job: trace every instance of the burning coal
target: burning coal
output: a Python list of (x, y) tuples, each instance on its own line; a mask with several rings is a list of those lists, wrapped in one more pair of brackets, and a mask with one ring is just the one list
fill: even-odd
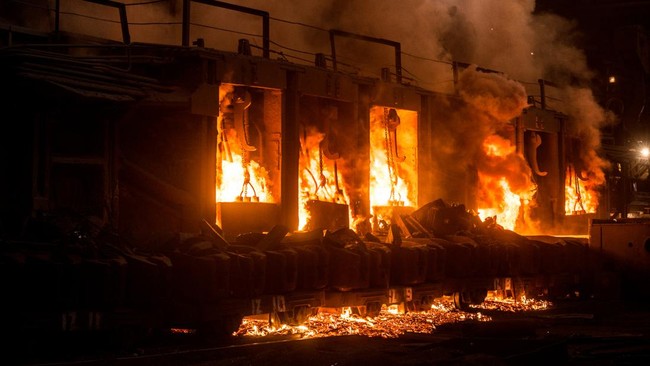
[[(379, 315), (375, 317), (365, 317), (353, 314), (350, 308), (344, 308), (334, 312), (320, 312), (308, 318), (304, 325), (292, 326), (284, 324), (273, 326), (267, 320), (251, 319), (245, 319), (239, 329), (234, 335), (260, 337), (275, 335), (289, 335), (310, 338), (352, 335), (360, 335), (372, 337), (395, 338), (407, 333), (415, 333), (432, 334), (440, 325), (467, 321), (484, 322), (492, 321), (491, 317), (478, 312), (467, 312), (456, 309), (451, 298), (443, 297), (433, 303), (428, 311), (405, 312), (396, 306), (384, 307)], [(470, 305), (475, 309), (494, 310), (504, 312), (539, 311), (549, 309), (553, 305), (548, 301), (528, 299), (524, 296), (517, 299), (497, 297), (495, 293), (489, 293), (485, 302), (480, 305)]]
[(486, 310), (495, 310), (503, 312), (541, 311), (542, 310), (547, 310), (553, 306), (552, 302), (545, 300), (529, 298), (524, 294), (519, 295), (515, 297), (505, 297), (498, 296), (496, 292), (490, 291), (484, 302), (479, 305), (470, 305), (471, 308)]
[(352, 314), (349, 308), (345, 308), (337, 313), (321, 312), (310, 317), (304, 325), (296, 326), (291, 326), (284, 324), (278, 327), (271, 326), (268, 321), (245, 319), (240, 328), (234, 335), (241, 336), (294, 335), (306, 338), (326, 337), (352, 335), (360, 335), (372, 337), (395, 338), (407, 333), (433, 333), (437, 326), (444, 324), (465, 321), (488, 321), (492, 319), (479, 313), (469, 313), (454, 309), (452, 301), (448, 299), (434, 304), (430, 310), (421, 312), (397, 313), (385, 307), (377, 317), (364, 317)]

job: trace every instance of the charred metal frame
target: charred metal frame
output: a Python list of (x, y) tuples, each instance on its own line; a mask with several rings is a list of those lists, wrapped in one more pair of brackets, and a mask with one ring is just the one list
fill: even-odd
[(214, 0), (183, 0), (182, 43), (183, 46), (189, 46), (190, 26), (190, 18), (191, 2), (196, 2), (206, 5), (218, 7), (262, 17), (263, 33), (263, 57), (268, 59), (270, 54), (270, 35), (269, 37), (270, 29), (270, 16), (268, 12), (257, 9), (241, 6)]
[[(168, 211), (164, 216), (176, 215), (181, 218), (172, 222), (179, 227), (172, 230), (176, 233), (193, 233), (205, 228), (199, 227), (201, 222), (215, 233), (210, 223), (214, 209), (214, 189), (216, 137), (215, 118), (218, 99), (213, 97), (218, 94), (219, 85), (223, 83), (241, 85), (251, 89), (272, 89), (277, 92), (270, 101), (276, 102), (280, 97), (280, 165), (281, 199), (279, 220), (289, 229), (294, 230), (298, 223), (298, 175), (300, 153), (299, 148), (301, 114), (301, 97), (307, 94), (316, 98), (326, 98), (349, 104), (351, 119), (348, 125), (358, 129), (352, 139), (358, 142), (358, 158), (364, 161), (368, 161), (368, 134), (364, 126), (369, 126), (369, 108), (376, 105), (380, 106), (389, 105), (417, 113), (417, 149), (425, 151), (417, 154), (418, 165), (423, 153), (431, 157), (435, 152), (435, 144), (429, 139), (434, 133), (434, 116), (439, 113), (434, 102), (435, 94), (407, 85), (401, 84), (402, 79), (399, 43), (362, 36), (357, 39), (387, 42), (395, 48), (398, 81), (399, 85), (384, 83), (389, 80), (370, 80), (351, 77), (341, 74), (336, 74), (336, 62), (333, 70), (316, 69), (315, 77), (303, 68), (269, 60), (255, 60), (240, 55), (228, 56), (207, 50), (198, 53), (197, 59), (180, 58), (179, 62), (188, 62), (177, 66), (187, 67), (192, 81), (182, 86), (195, 92), (189, 100), (189, 109), (187, 102), (178, 104), (177, 99), (161, 100), (154, 94), (148, 94), (148, 89), (158, 90), (163, 88), (163, 84), (152, 78), (148, 68), (142, 75), (138, 75), (139, 68), (115, 74), (126, 82), (131, 78), (139, 80), (137, 85), (142, 85), (142, 90), (135, 89), (140, 94), (137, 98), (149, 103), (138, 103), (138, 107), (133, 109), (125, 107), (119, 114), (119, 118), (114, 120), (102, 116), (103, 122), (103, 142), (105, 146), (102, 156), (98, 155), (89, 160), (83, 156), (57, 156), (47, 155), (51, 161), (43, 161), (46, 170), (53, 164), (82, 166), (81, 164), (100, 165), (105, 172), (105, 182), (104, 199), (112, 199), (114, 205), (111, 211), (113, 221), (117, 223), (128, 222), (129, 217), (122, 219), (115, 215), (131, 212), (135, 215), (141, 212), (149, 213), (159, 206)], [(268, 278), (276, 282), (282, 282), (280, 286), (263, 289), (256, 287), (259, 283), (243, 289), (234, 297), (220, 292), (234, 288), (230, 284), (225, 288), (205, 286), (200, 288), (209, 291), (197, 291), (188, 280), (199, 279), (203, 286), (213, 283), (202, 281), (208, 277), (202, 274), (214, 273), (212, 265), (206, 266), (210, 271), (199, 268), (203, 260), (197, 257), (188, 259), (184, 267), (179, 266), (180, 260), (170, 259), (176, 268), (172, 271), (179, 281), (176, 290), (182, 287), (189, 290), (188, 301), (156, 292), (134, 291), (132, 301), (141, 301), (145, 304), (138, 303), (132, 320), (123, 316), (112, 316), (115, 309), (124, 315), (124, 308), (111, 307), (112, 302), (97, 302), (102, 306), (97, 314), (107, 314), (107, 329), (132, 329), (134, 324), (143, 325), (150, 330), (161, 324), (167, 327), (171, 316), (171, 321), (185, 323), (202, 328), (207, 325), (241, 320), (240, 315), (248, 315), (264, 313), (283, 314), (292, 317), (302, 308), (353, 306), (364, 306), (368, 315), (378, 310), (382, 304), (429, 305), (435, 297), (453, 293), (459, 307), (474, 303), (477, 299), (475, 294), (490, 289), (499, 289), (496, 280), (504, 281), (512, 279), (523, 283), (540, 280), (542, 286), (554, 287), (557, 283), (571, 285), (571, 289), (579, 284), (582, 268), (565, 260), (566, 268), (554, 263), (548, 268), (560, 270), (549, 274), (559, 277), (551, 277), (534, 266), (521, 272), (514, 268), (507, 268), (501, 273), (495, 266), (476, 268), (472, 266), (482, 253), (460, 243), (448, 243), (449, 252), (443, 246), (435, 245), (438, 249), (424, 251), (424, 247), (417, 241), (411, 241), (410, 246), (406, 239), (403, 246), (393, 245), (390, 253), (376, 251), (370, 256), (371, 246), (355, 252), (332, 246), (332, 253), (341, 253), (331, 263), (337, 263), (336, 279), (345, 281), (337, 282), (327, 279), (330, 288), (312, 286), (304, 292), (289, 289), (289, 285), (285, 285), (285, 276), (292, 273), (298, 276), (300, 272), (295, 268), (265, 272)], [(129, 150), (129, 146), (140, 146), (141, 140), (136, 137), (146, 136), (147, 128), (138, 131), (132, 122), (139, 122), (149, 126), (160, 127), (160, 117), (169, 110), (164, 110), (148, 119), (143, 118), (167, 103), (180, 116), (187, 126), (193, 126), (188, 135), (172, 135), (176, 130), (166, 128), (169, 139), (195, 147), (190, 151), (183, 153), (184, 161), (196, 162), (191, 169), (192, 176), (199, 179), (191, 179), (192, 185), (179, 185), (165, 179), (167, 175), (156, 169), (151, 173), (147, 167), (155, 167), (156, 162), (166, 163), (174, 160), (156, 155), (154, 159), (143, 159), (144, 165), (137, 161), (130, 161), (130, 157), (138, 157), (148, 152), (137, 149)], [(352, 258), (358, 258), (361, 251), (365, 260), (381, 260), (382, 266), (373, 264), (374, 269), (384, 269), (384, 264), (391, 264), (387, 255), (398, 252), (401, 258), (405, 258), (404, 265), (396, 267), (396, 271), (406, 273), (394, 282), (388, 277), (374, 276), (372, 282), (369, 270), (363, 279), (346, 269), (348, 263), (357, 263)], [(140, 266), (130, 265), (126, 274), (130, 284), (136, 283), (139, 289), (148, 286), (152, 288), (165, 287), (169, 278), (160, 274), (169, 273), (168, 267), (162, 265)], [(545, 127), (543, 123), (526, 125), (522, 119), (519, 126), (523, 134), (525, 128), (542, 132), (558, 134), (559, 149), (563, 149), (564, 123), (553, 110), (534, 108), (541, 116), (558, 119), (559, 127), (550, 128), (550, 123)], [(34, 146), (42, 146), (47, 149), (48, 132), (45, 128), (47, 120), (39, 116), (42, 112), (27, 109), (25, 114), (35, 116), (37, 124), (34, 133)], [(255, 268), (255, 257), (242, 253), (233, 253), (252, 265), (236, 270), (219, 268), (218, 274), (235, 275), (251, 274), (248, 269)], [(418, 201), (427, 201), (426, 196), (421, 188), (431, 181), (428, 178), (436, 174), (433, 170), (426, 170), (427, 177), (416, 165), (418, 180)], [(205, 0), (184, 0), (185, 9), (184, 18), (184, 42), (189, 42), (189, 2), (194, 1), (212, 5), (220, 2)], [(129, 179), (151, 189), (151, 193), (138, 193), (136, 198), (128, 201)], [(535, 251), (538, 246), (529, 246), (522, 250), (521, 264), (531, 264), (540, 252)], [(103, 69), (92, 68), (90, 63), (87, 70), (81, 69), (86, 75), (81, 80), (90, 84), (101, 75)], [(435, 273), (429, 272), (422, 277), (424, 273), (421, 269), (429, 266), (420, 266), (418, 270), (410, 271), (409, 265), (419, 259), (421, 263), (435, 263)], [(553, 259), (560, 260), (566, 252), (559, 251), (560, 246), (552, 245), (549, 250), (544, 263), (551, 263)], [(20, 96), (21, 100), (20, 108), (27, 106), (34, 97), (47, 96), (44, 91), (37, 89), (38, 94), (27, 93)], [(279, 241), (282, 237), (278, 233), (285, 228), (280, 228), (271, 235), (257, 249), (266, 251), (269, 243)], [(365, 213), (369, 211), (365, 206), (368, 202), (357, 193), (356, 202), (354, 196), (350, 196), (351, 205), (360, 207), (360, 211)], [(221, 64), (228, 65), (232, 63), (241, 65), (236, 75), (223, 76)], [(282, 260), (292, 258), (300, 259), (297, 255), (273, 253), (273, 260), (277, 268)], [(227, 265), (234, 264), (234, 257), (212, 257), (208, 262)], [(66, 265), (47, 266), (45, 274), (59, 274), (59, 269), (68, 270), (73, 268)], [(367, 164), (356, 171), (356, 185), (368, 176)], [(105, 277), (89, 277), (88, 284), (101, 289), (102, 282), (92, 283), (97, 279), (114, 279), (112, 274)], [(314, 237), (297, 240), (293, 243), (312, 244), (315, 237), (319, 244), (323, 236), (319, 235)], [(148, 232), (142, 235), (149, 239), (149, 232), (158, 229), (143, 225), (143, 221), (134, 223), (134, 227), (140, 226)], [(503, 258), (490, 251), (486, 262), (495, 263)], [(102, 98), (108, 100), (107, 110), (113, 110), (117, 105), (114, 99), (108, 99), (106, 95)], [(178, 126), (176, 117), (162, 120), (168, 126)], [(53, 308), (55, 316), (61, 316), (60, 309), (52, 307), (53, 303), (41, 302)], [(330, 32), (333, 42), (336, 35), (351, 35), (346, 32)], [(50, 181), (44, 179), (43, 184), (45, 188), (34, 192), (47, 192), (46, 188)], [(33, 171), (40, 169), (41, 161), (34, 161)], [(444, 269), (448, 262), (456, 267), (449, 272)], [(401, 243), (401, 235), (391, 239), (394, 244)], [(355, 271), (362, 272), (361, 266), (349, 265)], [(130, 228), (117, 227), (119, 233), (125, 233)], [(182, 53), (197, 54), (190, 49), (182, 49)], [(89, 102), (85, 107), (94, 113), (95, 109)], [(274, 73), (273, 77), (259, 79), (267, 73)], [(467, 253), (472, 255), (449, 255), (445, 253)], [(25, 129), (22, 134), (29, 136), (27, 126), (20, 126)], [(642, 244), (646, 251), (650, 251), (647, 241)], [(320, 253), (318, 258), (328, 258), (329, 254)], [(143, 209), (132, 210), (135, 205), (143, 205)], [(641, 242), (634, 242), (634, 249), (640, 248)], [(45, 286), (35, 288), (34, 292), (44, 290)], [(187, 94), (182, 92), (183, 101), (187, 101)], [(9, 190), (5, 190), (5, 195), (16, 194)], [(465, 64), (454, 63), (454, 72), (457, 67)], [(174, 167), (172, 173), (184, 171)], [(138, 187), (133, 184), (132, 192), (138, 191)], [(509, 261), (505, 264), (518, 264), (518, 261)], [(93, 0), (97, 3), (107, 3), (107, 1)], [(560, 150), (559, 157), (564, 156), (564, 150)], [(489, 70), (478, 68), (479, 71), (490, 72)], [(4, 181), (0, 179), (0, 186), (4, 187)], [(127, 84), (122, 87), (117, 90), (127, 89)], [(224, 276), (219, 281), (231, 279)], [(161, 244), (157, 239), (152, 245)], [(34, 148), (34, 156), (40, 152)], [(63, 60), (69, 62), (75, 59), (71, 58)], [(583, 249), (574, 244), (572, 248)], [(244, 284), (238, 280), (231, 283)], [(18, 81), (28, 78), (23, 75)], [(10, 296), (19, 300), (21, 296)], [(155, 215), (151, 221), (158, 221)], [(312, 273), (313, 266), (306, 273)], [(265, 273), (259, 270), (255, 275)], [(22, 274), (19, 270), (11, 273)], [(523, 143), (523, 139), (518, 138), (518, 142)], [(230, 216), (236, 220), (240, 216)], [(60, 277), (50, 276), (53, 280)], [(425, 226), (420, 232), (426, 232)], [(78, 310), (72, 306), (69, 310)], [(559, 168), (560, 174), (565, 169)], [(125, 47), (114, 47), (121, 50)], [(203, 68), (195, 67), (202, 64)], [(198, 274), (195, 278), (192, 273)], [(157, 284), (162, 286), (149, 286)], [(115, 86), (110, 84), (105, 87)], [(545, 96), (542, 90), (543, 100)]]
[[(126, 5), (115, 1), (107, 0), (84, 0), (84, 1), (101, 5), (117, 8), (119, 12), (122, 33), (123, 43), (128, 44), (132, 43), (131, 42), (126, 11)], [(60, 0), (56, 0), (55, 7), (55, 34), (58, 35), (60, 30)]]
[(395, 51), (396, 82), (400, 84), (402, 83), (402, 75), (401, 52), (401, 44), (398, 42), (385, 39), (368, 36), (335, 29), (330, 29), (330, 39), (333, 68), (337, 72), (337, 65), (335, 41), (336, 36), (348, 37), (353, 39), (377, 43), (393, 47)]

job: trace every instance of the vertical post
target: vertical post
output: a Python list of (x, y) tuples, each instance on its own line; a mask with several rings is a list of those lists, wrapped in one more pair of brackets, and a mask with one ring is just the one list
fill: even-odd
[(200, 207), (201, 213), (201, 217), (210, 223), (215, 225), (216, 219), (216, 202), (215, 197), (216, 175), (216, 170), (217, 128), (216, 124), (218, 120), (213, 116), (204, 116), (202, 123), (201, 144), (202, 148), (201, 155), (202, 164), (201, 173), (201, 179), (202, 183), (201, 188), (202, 193)]
[(335, 38), (335, 34), (333, 30), (330, 30), (330, 39), (331, 53), (333, 66), (333, 70), (337, 72), (337, 60), (336, 55)]
[(287, 86), (285, 94), (283, 96), (283, 110), (284, 118), (282, 119), (281, 166), (281, 214), (283, 224), (291, 230), (298, 229), (299, 218), (298, 214), (299, 206), (299, 189), (298, 185), (299, 169), (299, 105), (298, 76), (295, 71), (287, 71)]
[(126, 5), (122, 3), (110, 0), (84, 0), (84, 1), (106, 6), (117, 8), (119, 12), (121, 28), (123, 41), (126, 45), (131, 43), (129, 30), (126, 9)]
[(540, 87), (540, 91), (541, 107), (543, 110), (546, 109), (545, 90), (545, 83), (543, 79), (538, 79), (538, 82)]
[(191, 0), (183, 0), (182, 21), (182, 46), (186, 47), (189, 46), (190, 21), (190, 15), (191, 5), (190, 7)]
[(262, 16), (263, 20), (263, 57), (268, 59), (270, 56), (270, 18), (268, 13), (264, 13)]
[(399, 43), (395, 43), (394, 48), (395, 46), (395, 52), (396, 72), (396, 82), (399, 84), (403, 83), (402, 82), (402, 74), (401, 53), (401, 44)]
[(558, 158), (559, 169), (558, 167), (559, 173), (559, 190), (558, 194), (559, 200), (559, 208), (562, 222), (566, 213), (565, 207), (564, 207), (566, 200), (565, 184), (566, 180), (566, 166), (565, 162), (566, 146), (565, 147), (566, 139), (566, 129), (565, 120), (562, 118), (557, 118), (560, 126), (558, 140), (558, 152), (559, 160)]
[(60, 0), (56, 0), (55, 3), (55, 37), (58, 41), (59, 36), (60, 26)]
[(118, 7), (120, 16), (121, 27), (123, 39), (124, 44), (130, 44), (131, 42), (129, 29), (128, 24), (126, 9), (126, 6), (123, 5)]

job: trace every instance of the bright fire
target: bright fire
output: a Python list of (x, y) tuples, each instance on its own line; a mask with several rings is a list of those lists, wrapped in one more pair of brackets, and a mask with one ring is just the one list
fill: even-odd
[(300, 171), (299, 178), (300, 195), (299, 200), (299, 228), (302, 230), (306, 229), (310, 218), (310, 213), (306, 207), (308, 200), (318, 200), (341, 204), (348, 204), (349, 200), (343, 188), (344, 183), (338, 169), (337, 162), (326, 157), (321, 147), (321, 143), (326, 138), (326, 134), (320, 132), (315, 128), (308, 128), (306, 132), (301, 139), (301, 152), (299, 162)]
[(394, 109), (376, 106), (371, 109), (370, 114), (370, 201), (371, 207), (380, 206), (415, 206), (417, 198), (417, 112), (405, 110)]
[(253, 158), (255, 151), (247, 151), (243, 147), (246, 143), (243, 136), (238, 136), (235, 124), (244, 122), (236, 120), (236, 115), (230, 111), (235, 103), (233, 92), (234, 88), (229, 85), (222, 85), (219, 91), (221, 111), (217, 121), (218, 132), (216, 201), (221, 202), (247, 201), (272, 203), (274, 200), (267, 186), (268, 174), (264, 167)]
[(595, 213), (598, 206), (598, 198), (597, 194), (587, 187), (579, 177), (579, 172), (576, 172), (570, 164), (567, 168), (565, 176), (565, 214), (568, 215)]
[(225, 160), (221, 160), (221, 167), (219, 177), (221, 184), (217, 186), (216, 193), (216, 202), (222, 202), (245, 201), (274, 202), (273, 198), (270, 193), (266, 188), (266, 172), (264, 168), (254, 160), (250, 160), (247, 164), (243, 163), (243, 157), (233, 152), (232, 157), (232, 161)]
[(484, 187), (492, 187), (492, 192), (496, 192), (495, 194), (502, 196), (503, 200), (499, 202), (497, 207), (485, 208), (478, 209), (479, 216), (484, 220), (490, 217), (496, 217), (498, 224), (509, 230), (514, 230), (518, 218), (521, 205), (520, 196), (512, 192), (505, 177), (496, 180), (492, 177), (484, 175), (479, 173), (479, 180), (483, 183)]
[[(526, 187), (516, 192), (512, 190), (510, 179), (520, 179), (522, 174), (529, 173), (504, 169), (501, 174), (488, 174), (492, 171), (483, 171), (479, 170), (478, 174), (479, 182), (478, 213), (482, 220), (495, 216), (498, 224), (509, 230), (514, 230), (518, 221), (521, 205), (530, 202), (535, 185), (526, 178), (522, 180), (527, 182)], [(514, 160), (523, 159), (516, 152), (516, 148), (509, 140), (493, 134), (487, 138), (483, 146), (486, 160), (495, 162), (492, 164), (508, 164)]]

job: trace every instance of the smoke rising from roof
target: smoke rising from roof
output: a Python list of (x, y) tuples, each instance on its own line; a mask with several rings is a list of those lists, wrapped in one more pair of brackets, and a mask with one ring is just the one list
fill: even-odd
[[(589, 86), (595, 75), (588, 67), (584, 52), (577, 47), (581, 38), (575, 22), (553, 14), (535, 12), (535, 0), (379, 0), (231, 0), (227, 2), (270, 12), (271, 20), (270, 36), (272, 41), (273, 57), (286, 57), (290, 62), (313, 63), (314, 53), (331, 54), (328, 29), (337, 29), (401, 43), (403, 71), (409, 82), (427, 89), (442, 92), (458, 92), (462, 101), (438, 100), (441, 108), (437, 118), (446, 123), (438, 129), (435, 146), (441, 156), (449, 157), (455, 164), (444, 166), (460, 174), (469, 167), (478, 167), (487, 162), (481, 148), (487, 136), (495, 133), (527, 106), (526, 96), (539, 96), (537, 78), (551, 81), (559, 87), (547, 89), (548, 107), (570, 115), (566, 131), (581, 138), (580, 155), (592, 184), (602, 183), (607, 162), (599, 157), (600, 135), (599, 128), (613, 121), (613, 117), (598, 105)], [(206, 47), (235, 51), (237, 39), (248, 38), (254, 46), (261, 46), (261, 21), (258, 17), (192, 2), (191, 22), (191, 39), (204, 38)], [(181, 44), (181, 0), (169, 0), (159, 3), (127, 7), (132, 40), (138, 42)], [(120, 25), (112, 22), (98, 27), (98, 21), (73, 14), (117, 20), (117, 13), (95, 4), (72, 0), (61, 3), (66, 14), (61, 19), (62, 30), (88, 33), (120, 40)], [(337, 41), (337, 57), (340, 62), (359, 66), (354, 72), (378, 77), (382, 67), (395, 68), (394, 54), (388, 46), (345, 39)], [(454, 85), (451, 61), (459, 61), (504, 73), (482, 73), (472, 66), (461, 73), (458, 84)], [(142, 2), (138, 0), (126, 0), (127, 4)], [(453, 111), (442, 111), (450, 106)]]

